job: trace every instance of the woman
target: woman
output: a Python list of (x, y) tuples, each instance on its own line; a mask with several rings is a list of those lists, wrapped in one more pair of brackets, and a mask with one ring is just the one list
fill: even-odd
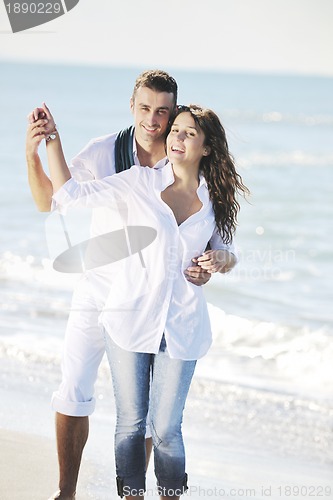
[[(244, 194), (248, 192), (236, 170), (229, 150), (224, 130), (215, 112), (193, 105), (178, 107), (167, 141), (168, 164), (161, 170), (148, 169), (134, 166), (121, 174), (96, 181), (79, 183), (72, 179), (62, 153), (60, 139), (50, 141), (47, 150), (55, 202), (62, 207), (103, 207), (107, 211), (121, 216), (126, 234), (126, 243), (137, 251), (111, 265), (117, 267), (117, 287), (110, 287), (108, 297), (100, 317), (100, 322), (104, 329), (108, 356), (113, 381), (117, 411), (115, 447), (118, 493), (128, 499), (143, 497), (145, 488), (145, 452), (144, 441), (149, 399), (149, 416), (154, 446), (155, 471), (161, 499), (172, 498), (177, 499), (186, 490), (185, 455), (181, 430), (182, 414), (197, 359), (205, 355), (212, 343), (207, 306), (201, 288), (193, 285), (186, 280), (183, 272), (194, 254), (202, 254), (197, 263), (211, 272), (219, 271), (218, 253), (212, 260), (205, 250), (209, 242), (219, 233), (227, 244), (231, 240), (235, 230), (239, 205), (236, 198), (237, 192)], [(133, 227), (149, 229), (154, 237), (147, 243), (143, 232), (137, 231), (135, 241), (130, 231)], [(87, 279), (95, 273), (103, 274), (104, 267), (87, 272)]]

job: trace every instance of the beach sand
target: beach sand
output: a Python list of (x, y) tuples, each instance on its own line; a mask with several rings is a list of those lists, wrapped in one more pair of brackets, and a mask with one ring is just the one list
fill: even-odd
[[(324, 499), (333, 500), (333, 463), (330, 444), (331, 438), (331, 420), (323, 420), (324, 433), (327, 453), (319, 452), (313, 440), (307, 441), (306, 437), (316, 436), (315, 420), (305, 429), (295, 417), (287, 419), (293, 431), (288, 434), (288, 429), (280, 416), (274, 428), (274, 410), (269, 411), (261, 400), (261, 416), (248, 421), (247, 410), (232, 403), (232, 387), (227, 387), (229, 402), (224, 398), (210, 407), (208, 399), (200, 399), (197, 383), (193, 383), (185, 412), (184, 433), (187, 461), (186, 469), (189, 475), (189, 492), (182, 498), (193, 500), (233, 498), (237, 499), (302, 500)], [(0, 500), (47, 500), (56, 489), (58, 472), (53, 413), (50, 409), (50, 393), (52, 386), (57, 386), (57, 381), (51, 382), (46, 379), (45, 369), (40, 379), (16, 374), (6, 364), (8, 376), (0, 377), (0, 400), (6, 402), (0, 409), (0, 447), (1, 451), (0, 474)], [(77, 492), (77, 500), (117, 500), (113, 443), (115, 416), (111, 385), (100, 380), (95, 388), (98, 401), (95, 413), (90, 417), (90, 431), (82, 462)], [(157, 499), (153, 463), (150, 463), (147, 475), (147, 500)], [(216, 391), (213, 395), (207, 394), (213, 400), (219, 397)], [(276, 430), (270, 432), (265, 434), (265, 426)], [(220, 422), (218, 412), (223, 412), (224, 420)], [(252, 400), (247, 402), (252, 408), (256, 408)], [(205, 384), (205, 392), (211, 386)], [(276, 445), (281, 441), (281, 447)]]
[[(304, 499), (323, 498), (329, 500), (333, 499), (333, 491), (330, 470), (317, 464), (303, 463), (293, 459), (258, 454), (248, 449), (241, 451), (228, 446), (221, 450), (210, 446), (208, 450), (203, 437), (188, 436), (190, 440), (188, 448), (189, 456), (188, 467), (191, 472), (190, 488), (184, 499), (199, 500), (203, 498), (219, 499), (224, 498), (270, 499), (274, 500), (292, 498)], [(2, 456), (0, 471), (0, 500), (46, 500), (55, 489), (57, 482), (57, 463), (55, 451), (55, 444), (51, 439), (1, 429), (0, 434), (0, 441)], [(117, 496), (113, 485), (112, 474), (107, 474), (102, 480), (100, 468), (84, 460), (81, 469), (77, 496), (77, 500), (116, 500)], [(152, 466), (149, 468), (146, 498), (158, 498), (156, 494)], [(94, 493), (91, 486), (99, 476), (104, 486), (104, 492)]]
[[(50, 495), (57, 490), (57, 464), (56, 447), (55, 442), (47, 438), (1, 429), (0, 432), (1, 462), (0, 469), (0, 500), (47, 500)], [(79, 498), (83, 500), (91, 498), (85, 494), (85, 486), (92, 471), (92, 467), (85, 461), (83, 461), (80, 476), (80, 483), (78, 491)]]

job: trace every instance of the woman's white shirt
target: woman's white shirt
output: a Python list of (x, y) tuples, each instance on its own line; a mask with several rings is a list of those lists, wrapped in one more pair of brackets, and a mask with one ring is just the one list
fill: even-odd
[[(201, 175), (197, 193), (203, 207), (178, 226), (172, 210), (161, 198), (161, 192), (174, 182), (172, 166), (169, 162), (164, 168), (158, 169), (136, 166), (120, 174), (89, 182), (78, 182), (72, 178), (53, 196), (55, 203), (60, 209), (72, 207), (98, 207), (105, 212), (105, 220), (110, 220), (109, 230), (113, 231), (112, 221), (113, 215), (122, 221), (124, 232), (128, 235), (129, 228), (136, 226), (149, 227), (154, 234), (154, 240), (146, 246), (145, 230), (137, 229), (139, 240), (134, 243), (140, 250), (132, 253), (128, 245), (128, 256), (109, 264), (101, 266), (86, 272), (86, 279), (90, 280), (95, 288), (107, 289), (107, 299), (100, 315), (100, 322), (114, 341), (121, 347), (129, 351), (157, 353), (163, 333), (165, 334), (169, 354), (171, 358), (189, 360), (198, 359), (206, 354), (211, 344), (212, 338), (207, 306), (202, 287), (191, 284), (184, 276), (184, 271), (191, 263), (191, 258), (204, 252), (208, 242), (217, 237), (214, 215), (205, 179)], [(112, 286), (108, 286), (107, 277), (112, 268)]]

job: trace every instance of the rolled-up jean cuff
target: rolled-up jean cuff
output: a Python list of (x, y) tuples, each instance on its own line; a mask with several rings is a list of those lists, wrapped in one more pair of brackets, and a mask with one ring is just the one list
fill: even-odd
[(142, 496), (146, 490), (145, 478), (143, 474), (138, 474), (128, 477), (121, 478), (118, 475), (116, 479), (118, 495), (121, 497), (126, 496)]
[(52, 409), (61, 414), (69, 416), (79, 417), (83, 417), (91, 415), (94, 411), (95, 407), (95, 398), (92, 398), (90, 401), (84, 402), (67, 401), (60, 397), (57, 392), (54, 392), (52, 396), (51, 405)]
[(180, 480), (164, 480), (160, 478), (157, 479), (158, 495), (168, 497), (179, 496), (183, 494), (187, 491), (188, 487), (187, 483), (189, 478), (185, 472), (184, 478)]

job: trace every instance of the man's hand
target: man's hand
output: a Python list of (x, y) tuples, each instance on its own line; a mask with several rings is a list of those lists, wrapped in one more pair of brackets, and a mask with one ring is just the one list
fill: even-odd
[[(201, 286), (207, 283), (211, 277), (211, 274), (202, 269), (199, 265), (195, 265), (187, 268), (184, 272), (186, 279), (193, 284), (198, 285), (196, 286)], [(196, 259), (192, 259), (193, 263)]]
[(208, 250), (201, 256), (192, 260), (197, 263), (200, 268), (204, 271), (210, 274), (215, 272), (226, 273), (230, 271), (235, 265), (237, 261), (235, 256), (230, 252), (226, 250)]
[(39, 145), (43, 139), (47, 137), (55, 130), (56, 126), (53, 118), (50, 112), (45, 103), (43, 103), (43, 107), (39, 108), (35, 108), (28, 116), (28, 126), (26, 142), (26, 151), (27, 155), (34, 156), (37, 154)]
[(46, 123), (46, 130), (48, 134), (52, 133), (56, 126), (53, 118), (48, 108), (45, 103), (43, 103), (41, 108), (35, 108), (28, 116), (28, 123), (31, 124), (35, 123), (39, 120), (43, 119), (47, 120)]
[(27, 117), (29, 125), (35, 122), (39, 119), (47, 118), (45, 112), (43, 108), (35, 108)]
[(39, 119), (33, 123), (29, 123), (27, 131), (26, 142), (26, 152), (27, 158), (37, 156), (39, 146), (43, 139), (48, 136), (47, 129), (47, 123), (48, 123), (47, 119)]

